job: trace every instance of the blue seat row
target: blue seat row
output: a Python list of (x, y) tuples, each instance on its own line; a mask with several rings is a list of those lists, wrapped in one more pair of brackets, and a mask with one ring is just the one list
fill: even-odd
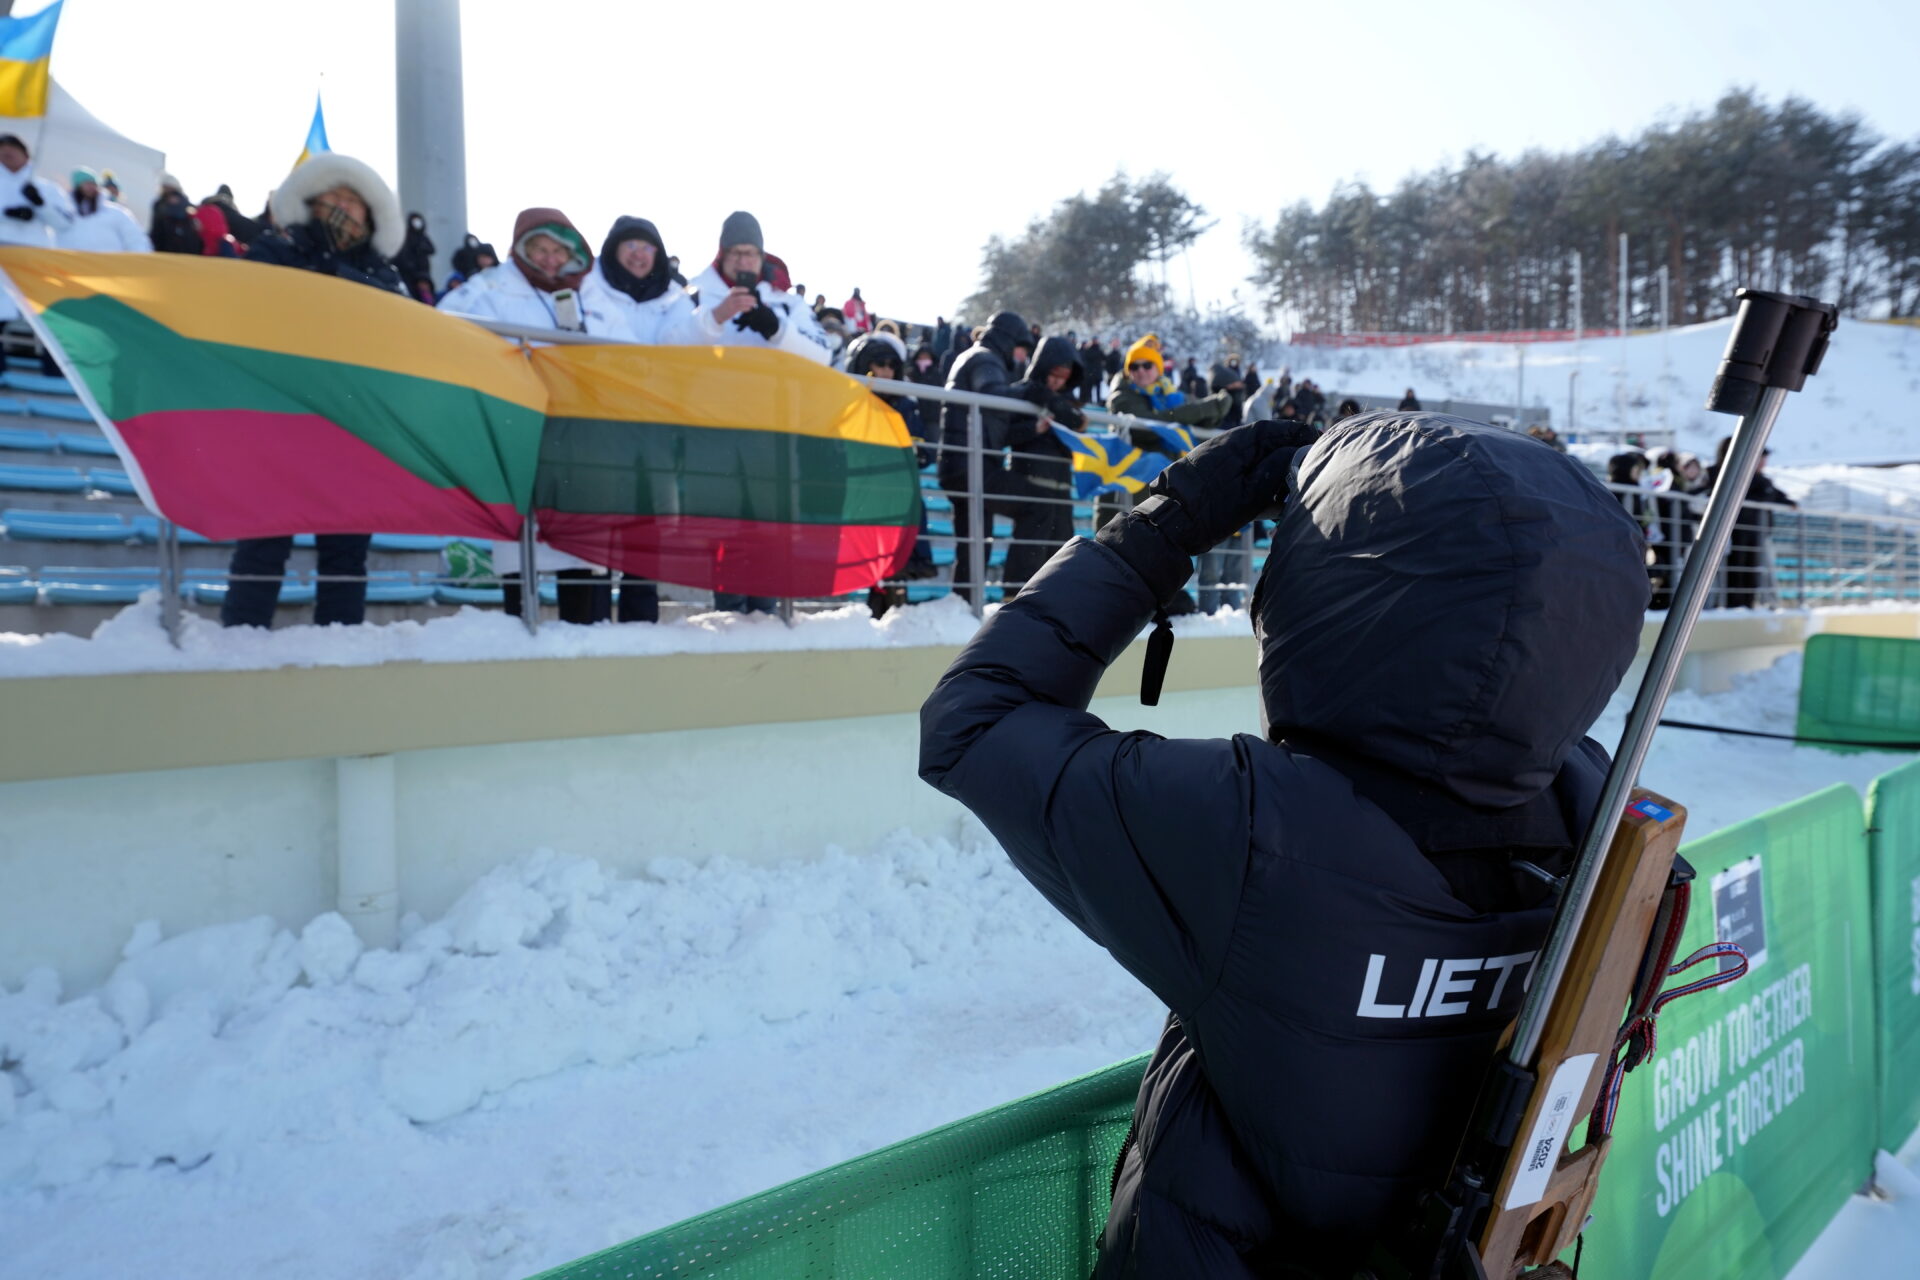
[(21, 391), (72, 396), (74, 392), (70, 382), (64, 376), (52, 375), (37, 372), (37, 362), (33, 366), (35, 372), (20, 368), (10, 359), (9, 366), (0, 377), (0, 385)]
[(62, 432), (57, 435), (41, 428), (0, 426), (0, 450), (49, 454), (58, 452), (63, 454), (108, 457), (116, 456), (116, 449), (105, 437), (75, 432)]
[(95, 488), (113, 494), (131, 495), (136, 491), (125, 470), (110, 468), (93, 468), (85, 470), (70, 466), (23, 464), (0, 464), (0, 488), (57, 493), (81, 493)]
[(44, 398), (34, 398), (24, 402), (23, 411), (26, 415), (60, 420), (90, 423), (94, 421), (91, 411), (76, 399), (60, 400)]

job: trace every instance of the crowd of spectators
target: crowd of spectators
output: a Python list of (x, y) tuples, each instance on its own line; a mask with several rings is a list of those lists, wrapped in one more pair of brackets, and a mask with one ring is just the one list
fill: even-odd
[[(985, 510), (1013, 522), (1001, 580), (1015, 591), (1073, 534), (1072, 453), (1053, 430), (1082, 428), (1086, 408), (1197, 429), (1230, 429), (1259, 416), (1326, 426), (1361, 410), (1350, 398), (1328, 413), (1326, 393), (1308, 378), (1264, 380), (1253, 362), (1230, 350), (1204, 367), (1196, 354), (1179, 361), (1152, 332), (1132, 341), (1045, 333), (1010, 311), (976, 326), (946, 319), (918, 327), (880, 316), (856, 287), (840, 307), (795, 281), (753, 214), (735, 210), (719, 227), (713, 257), (687, 276), (655, 223), (638, 216), (618, 217), (597, 245), (559, 208), (531, 206), (517, 215), (504, 253), (472, 233), (452, 253), (450, 275), (433, 279), (433, 244), (420, 214), (403, 215), (395, 193), (371, 167), (339, 153), (320, 153), (294, 169), (255, 217), (241, 213), (227, 185), (195, 203), (173, 176), (162, 174), (144, 232), (111, 172), (76, 168), (68, 186), (35, 178), (25, 142), (0, 133), (0, 242), (102, 251), (163, 252), (230, 257), (329, 275), (408, 296), (452, 314), (641, 344), (750, 346), (778, 350), (862, 376), (1028, 401), (1038, 413), (983, 409)], [(1621, 453), (1608, 470), (1647, 535), (1656, 609), (1670, 603), (1681, 548), (1692, 540), (1693, 505), (1673, 498), (1706, 491), (1717, 469), (1671, 450)], [(903, 420), (952, 501), (954, 535), (964, 548), (971, 534), (967, 405), (876, 389)], [(533, 570), (557, 583), (560, 616), (570, 622), (658, 620), (657, 585), (624, 577), (616, 599), (606, 570), (541, 544)], [(227, 625), (270, 626), (292, 542), (290, 536), (240, 541), (221, 617)], [(319, 536), (316, 623), (354, 624), (364, 619), (367, 533)], [(1218, 549), (1199, 557), (1201, 609), (1240, 604), (1234, 553)], [(1754, 602), (1761, 531), (1742, 526), (1730, 559), (1730, 605)], [(524, 609), (519, 544), (500, 542), (491, 551), (508, 613)], [(904, 580), (935, 577), (924, 514)], [(715, 593), (716, 609), (772, 613), (773, 599)], [(907, 600), (903, 582), (876, 587), (869, 601), (876, 615)], [(1172, 452), (1163, 434), (1142, 426), (1128, 436), (1137, 450)], [(1785, 503), (1785, 495), (1761, 476), (1749, 499)], [(953, 590), (969, 600), (980, 587), (957, 565)], [(1418, 412), (1421, 403), (1410, 386), (1397, 407)], [(1549, 427), (1529, 434), (1564, 451)], [(0, 297), (0, 319), (16, 316)]]

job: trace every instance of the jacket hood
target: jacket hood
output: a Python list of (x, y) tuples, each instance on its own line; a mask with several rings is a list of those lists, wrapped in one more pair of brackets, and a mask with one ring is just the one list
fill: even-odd
[[(603, 244), (599, 259), (602, 273), (608, 283), (637, 301), (645, 302), (661, 296), (671, 282), (671, 269), (663, 241), (655, 225), (647, 219), (624, 215), (616, 219)], [(636, 276), (619, 263), (617, 250), (622, 243), (633, 239), (642, 239), (653, 245), (655, 251), (654, 266), (644, 278)]]
[[(578, 289), (595, 260), (588, 243), (568, 217), (559, 209), (547, 207), (530, 207), (521, 211), (515, 219), (509, 255), (529, 281), (544, 291), (551, 292), (563, 288)], [(569, 245), (575, 252), (577, 267), (551, 277), (539, 271), (521, 256), (520, 247), (529, 233), (543, 226), (562, 228), (572, 236)]]
[(1272, 738), (1316, 736), (1439, 786), (1470, 805), (1508, 808), (1542, 792), (1599, 715), (1635, 656), (1650, 594), (1640, 529), (1582, 463), (1526, 436), (1440, 414), (1375, 412), (1344, 420), (1299, 456), (1292, 496), (1281, 518), (1253, 602), (1264, 715)]
[(1052, 336), (1043, 339), (1033, 354), (1024, 376), (1026, 381), (1039, 382), (1054, 368), (1066, 367), (1069, 371), (1066, 389), (1077, 388), (1083, 380), (1084, 373), (1078, 352), (1070, 340), (1064, 337)]
[(981, 343), (992, 350), (1011, 366), (1013, 362), (1013, 350), (1019, 346), (1033, 347), (1034, 343), (1030, 327), (1018, 314), (1008, 311), (1002, 311), (994, 314), (989, 320)]
[(285, 231), (310, 220), (312, 215), (306, 203), (329, 189), (344, 185), (356, 192), (367, 206), (372, 222), (370, 242), (377, 255), (390, 260), (401, 251), (408, 228), (395, 193), (368, 164), (337, 152), (319, 152), (296, 167), (270, 196), (268, 209), (275, 223)]

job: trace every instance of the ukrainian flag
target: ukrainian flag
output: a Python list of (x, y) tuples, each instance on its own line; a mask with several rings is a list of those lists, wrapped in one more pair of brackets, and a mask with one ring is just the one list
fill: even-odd
[(327, 136), (321, 98), (317, 93), (315, 110), (307, 137), (294, 168), (304, 163), (316, 153), (332, 151)]
[(31, 17), (0, 19), (0, 116), (19, 119), (41, 117), (46, 114), (50, 87), (50, 58), (55, 32), (64, 0), (57, 1)]
[[(1077, 433), (1056, 425), (1053, 435), (1073, 453), (1073, 475), (1076, 499), (1084, 500), (1103, 492), (1139, 493), (1173, 460), (1163, 454), (1135, 448), (1126, 436), (1112, 433)], [(1194, 448), (1192, 436), (1185, 428), (1163, 424), (1146, 424), (1179, 454)]]

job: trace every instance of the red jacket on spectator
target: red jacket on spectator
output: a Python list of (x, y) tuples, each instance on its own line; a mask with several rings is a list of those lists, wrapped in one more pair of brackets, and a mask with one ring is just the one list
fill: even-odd
[(237, 251), (230, 235), (227, 219), (224, 213), (216, 204), (201, 204), (196, 207), (192, 216), (198, 224), (203, 244), (203, 254), (207, 256), (237, 256)]
[(870, 327), (869, 313), (864, 302), (860, 296), (860, 292), (856, 287), (851, 298), (843, 305), (842, 312), (849, 325), (857, 332), (867, 332)]

